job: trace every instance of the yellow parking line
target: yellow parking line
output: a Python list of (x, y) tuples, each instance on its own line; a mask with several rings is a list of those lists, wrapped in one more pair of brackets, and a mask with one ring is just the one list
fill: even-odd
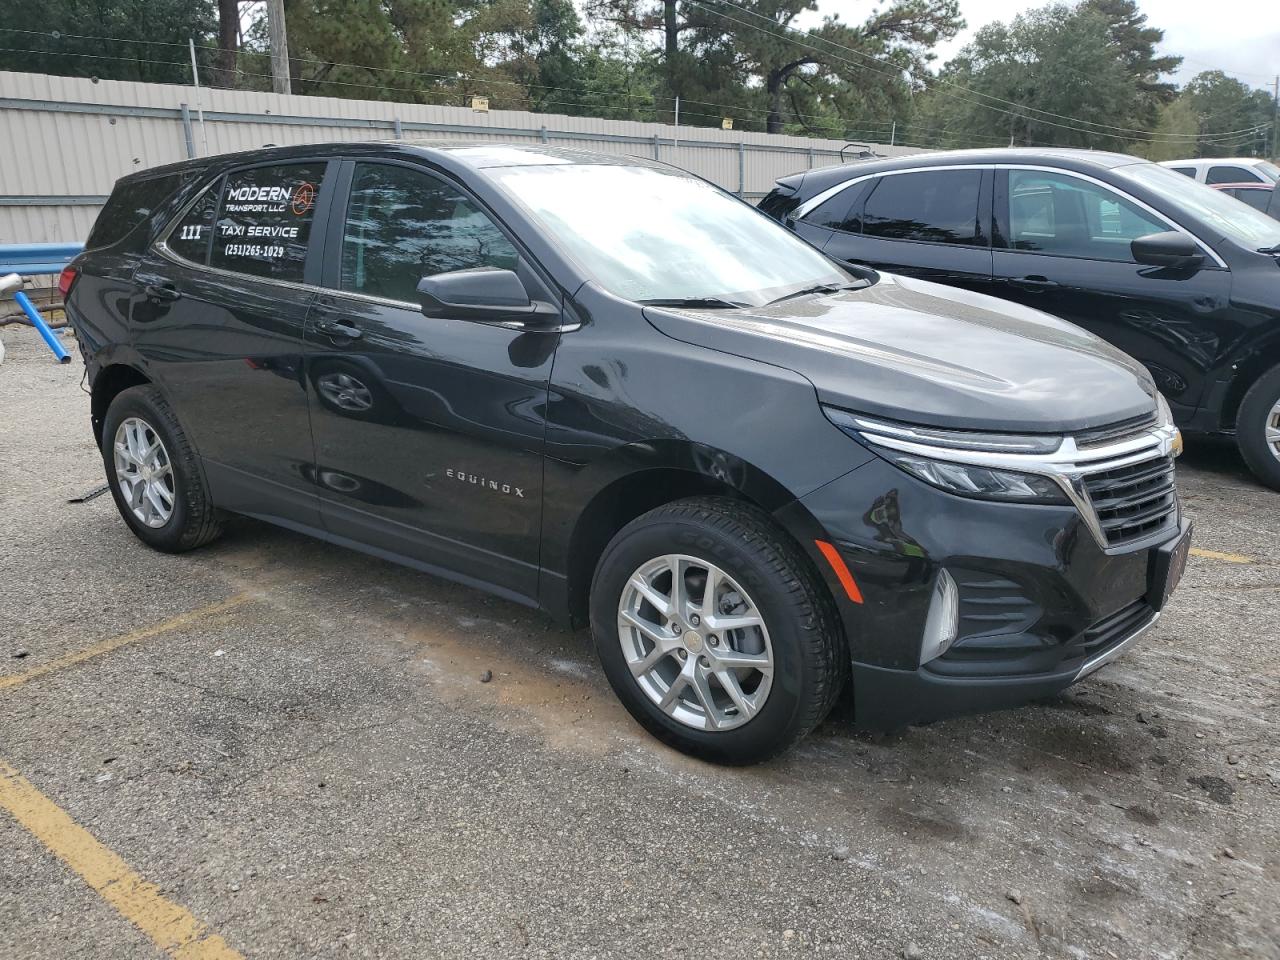
[(125, 918), (137, 927), (168, 955), (179, 960), (244, 960), (243, 956), (183, 907), (166, 899), (155, 885), (146, 881), (15, 770), (0, 759), (0, 805), (49, 850), (66, 864)]
[(1218, 560), (1230, 563), (1245, 564), (1249, 564), (1254, 562), (1251, 558), (1237, 554), (1220, 552), (1193, 547), (1189, 550), (1190, 555), (1200, 557)]
[(250, 594), (237, 594), (227, 599), (180, 615), (155, 625), (105, 640), (97, 644), (19, 673), (0, 677), (0, 690), (17, 686), (132, 643), (183, 627), (241, 605), (250, 599)]

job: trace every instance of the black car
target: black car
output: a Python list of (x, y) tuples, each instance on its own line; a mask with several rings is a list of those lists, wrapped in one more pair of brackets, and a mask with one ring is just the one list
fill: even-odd
[(1280, 223), (1170, 169), (1123, 155), (1077, 150), (1004, 149), (927, 154), (813, 170), (782, 178), (760, 207), (836, 259), (996, 295), (1067, 319), (1103, 337), (1146, 365), (1171, 406), (1177, 423), (1187, 432), (1233, 436), (1250, 468), (1262, 482), (1280, 490)]
[(1112, 659), (1153, 623), (1180, 575), (1190, 537), (1172, 481), (1178, 433), (1146, 370), (1089, 333), (1035, 311), (918, 280), (839, 266), (745, 203), (695, 177), (655, 163), (537, 146), (397, 144), (301, 146), (193, 161), (121, 180), (62, 285), (92, 387), (92, 423), (116, 505), (136, 536), (159, 550), (184, 551), (214, 539), (227, 513), (246, 514), (540, 607), (567, 623), (590, 623), (607, 677), (631, 713), (658, 737), (696, 755), (727, 762), (754, 761), (785, 748), (822, 720), (852, 676), (856, 714), (867, 724), (897, 724), (1053, 694)]

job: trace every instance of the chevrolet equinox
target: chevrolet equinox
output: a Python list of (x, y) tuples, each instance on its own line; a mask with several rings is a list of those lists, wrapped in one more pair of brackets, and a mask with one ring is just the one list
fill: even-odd
[(542, 608), (566, 623), (589, 623), (606, 677), (635, 719), (667, 744), (714, 761), (748, 763), (782, 751), (821, 721), (850, 683), (857, 720), (889, 727), (1053, 694), (1113, 659), (1155, 622), (1184, 568), (1190, 532), (1173, 485), (1179, 434), (1147, 370), (1090, 333), (1029, 308), (911, 278), (840, 265), (749, 205), (692, 175), (653, 162), (534, 145), (389, 143), (292, 147), (201, 159), (129, 176), (117, 183), (82, 253), (60, 280), (92, 386), (91, 418), (113, 497), (127, 526), (152, 548), (182, 552), (212, 541), (229, 513), (249, 515)]

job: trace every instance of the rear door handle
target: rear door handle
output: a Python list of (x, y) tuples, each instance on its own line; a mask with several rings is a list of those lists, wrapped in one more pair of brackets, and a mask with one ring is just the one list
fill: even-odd
[(1017, 278), (1012, 280), (1013, 285), (1032, 292), (1046, 290), (1050, 290), (1059, 287), (1058, 283), (1043, 276), (1032, 275), (1027, 277)]
[(173, 285), (168, 283), (158, 284), (152, 284), (144, 285), (144, 293), (149, 299), (159, 301), (174, 301), (180, 299), (182, 295)]
[(333, 338), (340, 338), (348, 340), (354, 340), (362, 337), (362, 330), (349, 322), (341, 319), (321, 319), (316, 324), (316, 330), (326, 336)]

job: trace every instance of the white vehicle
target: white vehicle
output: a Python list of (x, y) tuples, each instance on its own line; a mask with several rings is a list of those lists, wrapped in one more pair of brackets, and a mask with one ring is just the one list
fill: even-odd
[(1257, 182), (1270, 183), (1280, 182), (1280, 168), (1267, 160), (1259, 158), (1210, 158), (1206, 159), (1165, 161), (1161, 164), (1200, 182), (1208, 184), (1241, 183)]

